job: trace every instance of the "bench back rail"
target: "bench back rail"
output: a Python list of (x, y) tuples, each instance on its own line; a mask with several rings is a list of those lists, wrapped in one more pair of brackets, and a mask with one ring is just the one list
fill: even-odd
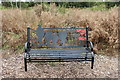
[(72, 47), (87, 47), (88, 45), (88, 27), (84, 28), (41, 28), (40, 24), (36, 30), (29, 28), (27, 30), (27, 42), (31, 43), (31, 48), (60, 48), (67, 47), (65, 48)]

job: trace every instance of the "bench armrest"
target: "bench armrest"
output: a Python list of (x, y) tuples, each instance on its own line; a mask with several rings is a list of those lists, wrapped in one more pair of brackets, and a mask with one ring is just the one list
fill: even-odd
[(25, 52), (27, 52), (30, 48), (30, 43), (28, 42), (26, 42), (24, 48), (25, 48)]
[(24, 48), (27, 49), (27, 46), (28, 42), (26, 42)]
[(90, 50), (93, 51), (93, 47), (94, 47), (92, 42), (90, 41), (88, 41), (88, 42), (90, 46), (88, 46), (92, 49)]

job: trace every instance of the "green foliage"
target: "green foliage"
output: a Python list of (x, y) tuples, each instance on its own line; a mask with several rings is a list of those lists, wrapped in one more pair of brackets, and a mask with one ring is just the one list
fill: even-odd
[(108, 10), (105, 6), (104, 4), (100, 4), (99, 6), (94, 6), (89, 8), (89, 9), (94, 10), (99, 10), (103, 11), (104, 10)]
[(55, 67), (56, 65), (52, 62), (48, 64), (52, 67)]
[[(109, 9), (110, 8), (115, 6), (119, 6), (120, 3), (116, 2), (55, 2), (56, 6), (61, 7), (62, 7), (63, 12), (64, 12), (63, 7), (68, 8), (85, 8), (92, 7), (96, 9), (97, 7), (97, 6), (101, 8), (103, 8), (101, 6), (102, 4), (102, 6), (105, 5), (105, 7)], [(47, 5), (48, 6), (44, 8), (50, 9), (48, 8), (49, 6), (52, 2), (41, 2), (43, 3), (39, 2), (2, 2), (2, 5), (5, 7), (11, 7), (16, 8), (16, 7), (20, 8), (24, 8), (22, 9), (32, 7), (36, 5), (43, 4)]]
[(67, 11), (66, 8), (62, 7), (58, 7), (57, 11), (63, 14)]
[(44, 2), (43, 4), (42, 2), (42, 7), (43, 5), (42, 9), (43, 7), (43, 11), (49, 11), (50, 9), (50, 5)]
[(8, 45), (6, 44), (2, 46), (2, 49), (5, 49), (12, 48)]
[(23, 51), (24, 47), (23, 46), (19, 46), (19, 45), (15, 47), (15, 49), (20, 50), (22, 49)]
[(68, 8), (74, 8), (72, 7), (77, 8), (90, 7), (94, 4), (93, 2), (89, 3), (90, 2), (64, 2), (60, 3), (57, 3), (57, 7), (59, 5), (60, 6)]
[(105, 2), (106, 8), (108, 8), (108, 9), (115, 6), (119, 6), (120, 4), (120, 2)]
[(2, 2), (2, 6), (6, 7), (6, 8), (10, 7), (8, 8), (16, 8), (16, 6), (19, 8), (26, 8), (34, 6), (35, 4), (32, 2), (28, 3), (30, 2), (16, 2), (18, 3), (14, 2)]
[[(29, 3), (28, 2), (26, 3), (21, 3), (21, 8), (28, 8), (29, 7)], [(20, 2), (18, 4), (20, 9)]]
[(0, 10), (5, 9), (5, 7), (0, 5)]
[(13, 48), (15, 50), (22, 50), (23, 51), (24, 50), (24, 46), (20, 45), (15, 46), (14, 48), (7, 44), (3, 45), (2, 48), (3, 50), (8, 49), (12, 48), (11, 49)]
[(2, 2), (2, 6), (9, 7), (11, 7), (11, 3), (9, 2)]

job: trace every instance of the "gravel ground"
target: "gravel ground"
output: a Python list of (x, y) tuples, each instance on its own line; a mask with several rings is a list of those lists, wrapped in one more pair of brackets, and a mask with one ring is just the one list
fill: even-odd
[(26, 72), (24, 71), (23, 54), (19, 54), (17, 53), (11, 54), (11, 52), (7, 51), (3, 51), (2, 54), (3, 54), (2, 63), (2, 78), (118, 78), (118, 58), (117, 56), (111, 57), (99, 55), (95, 55), (95, 60), (94, 69), (92, 69), (90, 68), (90, 64), (88, 61), (87, 63), (83, 62), (71, 62), (49, 63), (28, 63), (28, 71)]

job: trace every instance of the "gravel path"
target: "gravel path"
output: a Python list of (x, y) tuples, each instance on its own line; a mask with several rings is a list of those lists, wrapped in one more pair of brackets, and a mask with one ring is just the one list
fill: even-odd
[(5, 53), (5, 51), (1, 53), (3, 53), (2, 64), (2, 78), (118, 78), (118, 57), (112, 57), (97, 55), (95, 55), (95, 60), (94, 69), (92, 69), (90, 68), (90, 64), (88, 61), (87, 63), (83, 62), (75, 62), (53, 63), (32, 63), (28, 64), (28, 71), (26, 72), (24, 71), (23, 54), (14, 53), (13, 55), (9, 54), (11, 53), (7, 51)]

